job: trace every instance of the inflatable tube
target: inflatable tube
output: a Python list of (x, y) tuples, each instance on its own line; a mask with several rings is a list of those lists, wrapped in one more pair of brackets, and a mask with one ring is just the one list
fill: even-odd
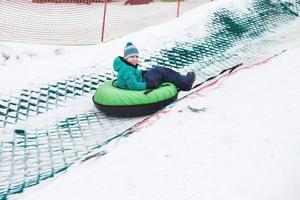
[(140, 116), (154, 113), (160, 109), (171, 103), (177, 99), (178, 93), (177, 87), (171, 83), (163, 83), (159, 88), (152, 90), (148, 90), (138, 91), (122, 89), (115, 86), (114, 83), (115, 81), (110, 80), (101, 85), (96, 91), (95, 95), (93, 97), (93, 101), (96, 107), (101, 111), (109, 115), (124, 117)]

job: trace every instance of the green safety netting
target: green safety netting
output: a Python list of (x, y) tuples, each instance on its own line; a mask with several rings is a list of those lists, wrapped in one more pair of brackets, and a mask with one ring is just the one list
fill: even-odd
[[(113, 78), (114, 74), (104, 73), (84, 75), (56, 82), (42, 85), (37, 89), (24, 89), (18, 94), (0, 98), (0, 199), (7, 199), (8, 195), (21, 192), (27, 187), (37, 184), (42, 180), (49, 178), (66, 169), (75, 162), (94, 150), (100, 148), (142, 119), (143, 118), (118, 118), (108, 117), (95, 109), (89, 109), (81, 113), (62, 118), (57, 117), (55, 122), (45, 122), (37, 128), (33, 128), (30, 119), (47, 114), (51, 110), (67, 106), (68, 102), (75, 102), (79, 101), (92, 104), (90, 97), (99, 85), (105, 81)], [(198, 82), (202, 82), (217, 75), (224, 70), (241, 63), (249, 65), (285, 49), (279, 40), (274, 40), (277, 30), (298, 18), (300, 6), (300, 1), (249, 0), (248, 9), (243, 11), (223, 8), (211, 14), (211, 18), (206, 27), (206, 35), (199, 34), (196, 26), (181, 34), (183, 38), (188, 38), (187, 41), (176, 42), (173, 47), (165, 48), (146, 58), (142, 58), (142, 65), (147, 67), (158, 66), (166, 66), (185, 71), (192, 70), (196, 72)]]

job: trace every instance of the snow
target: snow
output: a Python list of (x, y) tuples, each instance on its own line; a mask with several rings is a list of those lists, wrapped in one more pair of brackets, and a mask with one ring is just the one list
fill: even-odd
[[(169, 113), (163, 116), (150, 126), (112, 144), (108, 154), (71, 167), (65, 174), (35, 191), (30, 193), (22, 199), (60, 199), (64, 197), (81, 200), (104, 198), (109, 199), (211, 199), (274, 199), (284, 199), (295, 200), (299, 199), (300, 176), (299, 167), (300, 140), (298, 125), (300, 110), (299, 103), (300, 97), (299, 80), (298, 76), (300, 72), (298, 55), (300, 51), (300, 46), (285, 53), (266, 64), (243, 70), (223, 80), (212, 88), (204, 90), (193, 98), (187, 98), (173, 106)], [(189, 107), (198, 109), (205, 108), (202, 112), (192, 112)]]
[[(12, 196), (13, 199), (32, 200), (51, 200), (67, 198), (74, 200), (111, 199), (134, 200), (147, 199), (180, 200), (184, 199), (195, 200), (203, 199), (212, 200), (218, 199), (233, 200), (264, 200), (268, 199), (277, 200), (285, 199), (296, 200), (300, 199), (300, 173), (298, 169), (300, 165), (300, 138), (298, 125), (300, 114), (300, 84), (299, 73), (300, 33), (298, 20), (280, 33), (288, 50), (264, 64), (255, 65), (248, 69), (244, 69), (223, 78), (219, 82), (180, 101), (154, 118), (152, 123), (131, 135), (114, 141), (105, 147), (107, 154), (74, 164), (65, 172), (36, 186), (26, 189), (24, 193)], [(194, 15), (207, 16), (210, 9), (215, 9), (221, 5), (220, 1), (196, 9), (188, 13), (181, 18), (164, 23), (160, 32), (156, 31), (157, 26), (150, 27), (117, 40), (99, 46), (79, 47), (64, 47), (3, 43), (0, 47), (0, 51), (22, 59), (13, 59), (0, 66), (0, 79), (11, 87), (0, 86), (0, 94), (8, 94), (24, 87), (32, 87), (43, 82), (49, 82), (78, 74), (89, 73), (95, 70), (108, 70), (112, 58), (120, 53), (126, 41), (132, 41), (139, 46), (144, 54), (155, 51), (157, 40), (170, 39), (165, 45), (170, 45), (178, 37), (177, 33), (195, 24)], [(59, 111), (55, 110), (50, 115), (51, 121)], [(185, 20), (190, 21), (182, 26), (177, 25)], [(164, 36), (168, 30), (175, 34)], [(150, 41), (154, 41), (146, 47), (142, 47)], [(85, 110), (88, 105), (75, 111)], [(243, 7), (241, 3), (236, 6)]]

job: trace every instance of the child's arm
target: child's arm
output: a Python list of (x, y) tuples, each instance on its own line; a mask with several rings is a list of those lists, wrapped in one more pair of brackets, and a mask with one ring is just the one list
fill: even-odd
[(125, 79), (127, 85), (130, 90), (143, 90), (147, 89), (147, 87), (146, 82), (141, 82), (137, 81), (136, 76), (133, 74), (129, 74), (123, 78)]

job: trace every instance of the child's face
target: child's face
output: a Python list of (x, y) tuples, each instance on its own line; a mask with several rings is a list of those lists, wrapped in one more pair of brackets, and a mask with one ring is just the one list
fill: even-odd
[(128, 58), (127, 61), (134, 65), (137, 65), (138, 61), (138, 56), (132, 56)]

